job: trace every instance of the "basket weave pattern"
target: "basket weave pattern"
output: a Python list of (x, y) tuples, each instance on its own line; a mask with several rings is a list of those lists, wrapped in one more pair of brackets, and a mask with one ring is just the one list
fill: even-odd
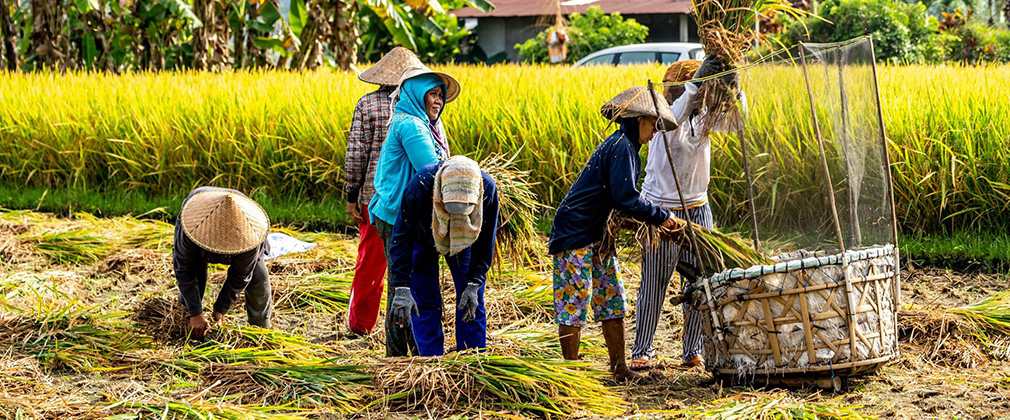
[[(824, 374), (845, 376), (872, 372), (897, 355), (896, 315), (898, 268), (895, 252), (888, 246), (888, 251), (849, 259), (847, 282), (844, 258), (834, 258), (837, 262), (742, 278), (732, 278), (709, 284), (711, 301), (703, 290), (693, 296), (699, 310), (706, 336), (705, 353), (708, 367), (716, 374), (744, 376), (751, 375), (775, 375), (819, 372)], [(784, 256), (781, 260), (793, 260), (808, 256), (798, 253)]]

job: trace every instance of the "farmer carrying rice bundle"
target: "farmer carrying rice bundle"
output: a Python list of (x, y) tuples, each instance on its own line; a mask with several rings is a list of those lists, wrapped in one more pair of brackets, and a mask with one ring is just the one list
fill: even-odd
[[(645, 180), (642, 187), (642, 197), (671, 211), (679, 218), (689, 217), (693, 223), (709, 228), (715, 227), (707, 192), (710, 179), (711, 143), (706, 127), (706, 111), (696, 106), (697, 84), (690, 82), (675, 86), (667, 86), (664, 90), (664, 97), (672, 103), (671, 110), (680, 126), (674, 130), (655, 134), (648, 152)], [(643, 253), (641, 285), (636, 303), (636, 332), (630, 365), (632, 369), (645, 369), (655, 355), (653, 341), (669, 281), (675, 270), (681, 273), (683, 280), (682, 287), (695, 281), (699, 274), (696, 260), (688, 251), (679, 249), (677, 242), (670, 238), (661, 238), (657, 244), (647, 235)], [(684, 319), (682, 364), (689, 366), (703, 366), (701, 316), (685, 302), (683, 306)], [(664, 83), (681, 83), (688, 80), (712, 76), (728, 69), (715, 55), (710, 55), (703, 63), (693, 60), (676, 62), (669, 67), (664, 77)], [(723, 119), (712, 126), (712, 130), (727, 131), (739, 128)], [(681, 188), (679, 192), (671, 163), (675, 167)]]
[(202, 339), (211, 326), (203, 311), (202, 298), (206, 289), (208, 263), (229, 264), (225, 282), (214, 305), (212, 318), (215, 323), (223, 321), (224, 316), (237, 300), (240, 293), (245, 291), (245, 306), (250, 324), (266, 328), (270, 327), (270, 315), (272, 308), (272, 295), (264, 256), (269, 253), (269, 245), (266, 240), (270, 225), (266, 212), (254, 201), (236, 190), (202, 186), (192, 191), (184, 201), (175, 226), (173, 254), (173, 266), (179, 291), (179, 299), (188, 312), (188, 325), (193, 338)]
[(442, 328), (443, 304), (439, 279), (439, 254), (444, 255), (455, 285), (457, 307), (455, 314), (456, 345), (458, 350), (486, 347), (486, 315), (484, 307), (484, 295), (486, 276), (493, 258), (499, 203), (495, 181), (473, 161), (463, 156), (455, 156), (447, 161), (425, 166), (408, 183), (404, 192), (399, 216), (394, 226), (390, 250), (391, 266), (390, 275), (394, 289), (389, 318), (398, 323), (411, 325), (420, 356), (435, 356), (444, 354), (444, 336)]
[(391, 98), (406, 68), (422, 65), (414, 53), (402, 47), (396, 47), (371, 67), (358, 75), (361, 81), (380, 86), (374, 91), (366, 94), (359, 99), (355, 108), (349, 132), (345, 161), (345, 192), (347, 199), (347, 213), (350, 219), (358, 225), (360, 237), (354, 274), (350, 294), (347, 324), (349, 330), (358, 334), (366, 334), (372, 331), (376, 323), (387, 264), (383, 242), (376, 227), (371, 224), (368, 204), (375, 193), (374, 180), (383, 142), (386, 138), (389, 119), (393, 116)]
[[(449, 157), (448, 139), (441, 127), (440, 117), (445, 104), (456, 99), (461, 90), (458, 82), (448, 74), (433, 71), (422, 65), (416, 65), (404, 71), (398, 88), (392, 95), (396, 98), (395, 113), (389, 124), (389, 131), (381, 150), (374, 181), (375, 193), (368, 207), (375, 225), (383, 242), (387, 261), (389, 261), (392, 232), (400, 209), (403, 194), (411, 178), (426, 165), (444, 161)], [(408, 323), (393, 323), (388, 315), (386, 321), (386, 357), (416, 355), (417, 348)], [(387, 284), (387, 313), (389, 315), (393, 298), (393, 286)], [(389, 275), (387, 283), (392, 281)]]
[(564, 359), (578, 359), (581, 327), (587, 323), (590, 307), (601, 324), (610, 359), (610, 369), (616, 379), (621, 381), (639, 378), (626, 366), (624, 320), (627, 310), (616, 252), (611, 246), (602, 244), (609, 214), (615, 210), (621, 210), (638, 220), (651, 225), (674, 228), (678, 222), (667, 209), (644, 200), (635, 186), (641, 173), (640, 146), (652, 140), (659, 118), (669, 130), (678, 126), (666, 100), (650, 89), (635, 86), (619, 94), (601, 107), (603, 116), (619, 124), (619, 128), (600, 144), (584, 166), (577, 179), (560, 205), (554, 219), (548, 247), (554, 262), (554, 301), (560, 341)]

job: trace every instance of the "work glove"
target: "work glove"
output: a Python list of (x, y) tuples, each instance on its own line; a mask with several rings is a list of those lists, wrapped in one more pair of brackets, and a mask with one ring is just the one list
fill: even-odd
[(469, 322), (475, 319), (479, 303), (479, 297), (478, 295), (481, 284), (474, 282), (469, 282), (462, 294), (457, 306), (457, 311), (464, 311), (462, 322)]
[(396, 287), (394, 291), (391, 307), (390, 316), (393, 322), (401, 326), (410, 325), (410, 315), (419, 316), (418, 308), (411, 294), (409, 287)]
[(726, 70), (726, 64), (713, 53), (708, 55), (704, 60), (694, 75), (695, 79), (711, 76), (722, 72)]

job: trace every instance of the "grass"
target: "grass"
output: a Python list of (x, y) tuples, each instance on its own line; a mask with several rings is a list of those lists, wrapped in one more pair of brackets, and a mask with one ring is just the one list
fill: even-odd
[(971, 233), (965, 232), (956, 232), (952, 234), (937, 234), (917, 236), (909, 235), (903, 235), (899, 240), (902, 256), (906, 256), (922, 265), (949, 267), (961, 270), (979, 270), (989, 272), (1004, 271), (1010, 268), (1010, 235), (1000, 232), (987, 231)]

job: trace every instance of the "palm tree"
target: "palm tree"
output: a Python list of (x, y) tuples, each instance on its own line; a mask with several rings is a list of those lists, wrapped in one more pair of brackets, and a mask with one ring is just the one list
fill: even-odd
[(14, 71), (18, 69), (17, 42), (17, 32), (11, 17), (11, 3), (7, 0), (0, 0), (0, 35), (2, 35), (2, 45), (4, 62), (8, 71)]

